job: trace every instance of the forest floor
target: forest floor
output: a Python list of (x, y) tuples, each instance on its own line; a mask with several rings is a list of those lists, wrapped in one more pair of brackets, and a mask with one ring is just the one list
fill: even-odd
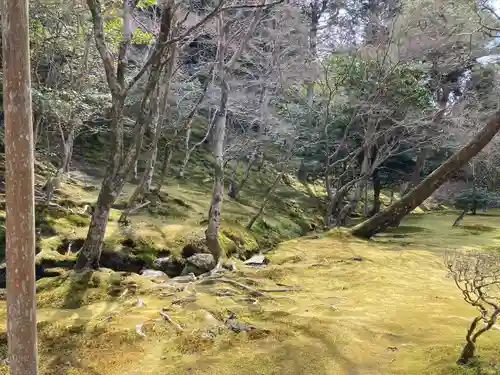
[[(264, 375), (363, 375), (500, 374), (500, 326), (480, 337), (478, 348), (479, 367), (464, 369), (455, 365), (468, 324), (476, 312), (462, 300), (460, 292), (446, 275), (443, 259), (444, 252), (479, 248), (497, 252), (500, 247), (500, 212), (494, 211), (466, 217), (460, 227), (452, 228), (455, 212), (437, 212), (411, 215), (396, 229), (368, 241), (357, 240), (341, 230), (303, 235), (314, 220), (314, 199), (293, 184), (280, 189), (255, 232), (247, 232), (243, 226), (258, 207), (250, 198), (263, 191), (254, 183), (239, 202), (225, 201), (224, 241), (243, 241), (240, 246), (251, 252), (264, 247), (268, 238), (270, 248), (280, 239), (285, 241), (266, 253), (270, 263), (261, 267), (249, 267), (236, 260), (236, 271), (187, 283), (164, 278), (149, 278), (128, 272), (116, 272), (109, 269), (78, 275), (61, 268), (60, 276), (40, 279), (37, 284), (40, 375), (175, 375), (179, 374)], [(163, 208), (168, 212), (167, 216), (134, 215), (129, 229), (120, 228), (115, 222), (120, 210), (114, 210), (107, 235), (106, 249), (117, 252), (126, 238), (149, 245), (140, 247), (144, 259), (166, 250), (176, 257), (187, 240), (202, 233), (209, 190), (201, 189), (207, 182), (187, 187), (181, 184), (167, 187)], [(52, 215), (50, 219), (51, 232), (42, 237), (39, 259), (74, 261), (74, 254), (57, 251), (66, 241), (84, 238), (88, 219), (80, 213)], [(57, 201), (62, 206), (71, 200), (74, 212), (95, 198), (95, 191), (72, 183), (63, 185)], [(5, 301), (0, 301), (0, 360), (6, 357)], [(0, 363), (0, 374), (7, 374), (7, 367)]]

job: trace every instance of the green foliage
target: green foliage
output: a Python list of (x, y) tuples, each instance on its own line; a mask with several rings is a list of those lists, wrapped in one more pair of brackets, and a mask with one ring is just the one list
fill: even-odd
[(500, 195), (495, 192), (491, 192), (485, 189), (465, 189), (458, 194), (455, 198), (454, 204), (456, 208), (464, 210), (473, 208), (474, 205), (478, 209), (484, 209), (497, 206), (500, 202)]
[(152, 41), (153, 34), (148, 32), (142, 31), (141, 29), (137, 28), (134, 33), (132, 39), (132, 43), (137, 44), (148, 44)]

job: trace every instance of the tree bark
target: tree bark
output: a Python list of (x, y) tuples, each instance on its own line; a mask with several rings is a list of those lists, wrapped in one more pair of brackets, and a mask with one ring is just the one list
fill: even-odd
[(156, 163), (158, 151), (158, 143), (163, 133), (163, 125), (168, 115), (168, 101), (170, 90), (170, 83), (174, 70), (176, 59), (176, 44), (174, 43), (170, 49), (170, 55), (167, 69), (162, 78), (161, 86), (157, 88), (156, 97), (151, 104), (153, 107), (153, 118), (152, 122), (153, 128), (153, 139), (151, 143), (151, 154), (139, 183), (127, 202), (127, 206), (119, 218), (119, 222), (126, 222), (128, 216), (132, 211), (134, 203), (141, 194), (145, 191), (150, 191)]
[(411, 188), (415, 187), (416, 186), (420, 183), (421, 179), (421, 173), (425, 164), (426, 158), (427, 160), (428, 149), (425, 147), (420, 150), (420, 151), (417, 157), (415, 169), (412, 176), (411, 183)]
[(222, 250), (219, 242), (218, 235), (221, 218), (221, 210), (224, 192), (223, 150), (224, 146), (225, 132), (227, 113), (226, 107), (227, 101), (227, 84), (224, 80), (223, 84), (226, 88), (223, 91), (219, 112), (215, 121), (215, 125), (213, 141), (214, 169), (214, 179), (211, 204), (209, 211), (209, 222), (205, 233), (206, 237), (207, 245), (217, 263), (222, 255)]
[[(115, 71), (114, 66), (114, 60), (105, 41), (104, 30), (104, 21), (101, 13), (100, 2), (93, 0), (86, 0), (92, 14), (95, 42), (102, 59), (109, 88), (111, 92), (112, 100), (110, 127), (112, 136), (109, 161), (85, 242), (79, 253), (75, 267), (75, 271), (80, 271), (84, 269), (94, 269), (98, 267), (110, 208), (122, 190), (126, 180), (132, 169), (141, 149), (150, 111), (149, 103), (157, 85), (162, 71), (165, 65), (164, 56), (169, 47), (168, 43), (173, 19), (173, 11), (169, 2), (163, 6), (160, 24), (160, 31), (156, 41), (153, 54), (144, 65), (141, 70), (130, 82), (126, 84), (124, 73), (126, 69), (127, 61), (126, 56), (131, 37), (131, 15), (136, 2), (129, 0), (124, 0), (124, 29)], [(124, 147), (124, 129), (122, 121), (122, 114), (126, 97), (130, 89), (149, 67), (149, 74), (141, 103), (141, 109), (133, 130), (135, 141), (126, 151)]]
[[(227, 31), (222, 14), (219, 15), (218, 20), (219, 37), (218, 44), (218, 70), (221, 92), (220, 104), (215, 117), (215, 128), (213, 134), (214, 176), (214, 180), (211, 204), (208, 217), (209, 222), (205, 232), (207, 245), (219, 268), (222, 254), (222, 250), (218, 239), (221, 217), (221, 212), (224, 190), (224, 148), (227, 114), (227, 108), (229, 92), (229, 84), (226, 77), (227, 72), (232, 70), (246, 47), (257, 26), (261, 19), (263, 8), (259, 8), (253, 11), (252, 20), (240, 44), (229, 60), (226, 65), (225, 60), (227, 49), (226, 33)], [(260, 0), (259, 5), (264, 5), (266, 0)]]
[(268, 95), (266, 86), (264, 84), (262, 91), (260, 101), (260, 108), (261, 114), (260, 118), (258, 134), (257, 139), (257, 144), (251, 155), (249, 160), (246, 166), (243, 177), (239, 184), (235, 184), (234, 196), (231, 198), (236, 199), (238, 194), (245, 185), (248, 180), (250, 173), (251, 169), (254, 165), (258, 158), (258, 155), (264, 152), (261, 149), (264, 139), (265, 131), (267, 126), (270, 96)]
[(373, 192), (374, 198), (373, 203), (373, 207), (369, 215), (370, 216), (372, 216), (376, 214), (380, 211), (381, 206), (380, 195), (381, 191), (381, 187), (380, 174), (378, 168), (376, 168), (373, 173), (372, 175), (373, 185)]
[(462, 211), (462, 212), (458, 217), (453, 224), (453, 227), (459, 226), (461, 222), (467, 213), (468, 209), (469, 208), (467, 208)]
[(271, 197), (279, 182), (283, 176), (285, 169), (281, 170), (278, 174), (270, 187), (269, 187), (263, 202), (260, 207), (259, 211), (253, 216), (247, 225), (247, 230), (251, 230), (253, 226), (258, 219), (262, 214), (264, 210), (264, 209)]
[(470, 361), (474, 356), (476, 347), (475, 345), (472, 341), (468, 341), (470, 342), (467, 342), (463, 349), (459, 358), (457, 361), (457, 364), (464, 365), (468, 364)]
[(384, 230), (394, 223), (398, 223), (405, 216), (422, 203), (454, 173), (475, 156), (490, 142), (500, 129), (500, 111), (498, 111), (469, 143), (452, 156), (406, 195), (383, 211), (353, 228), (351, 232), (356, 236), (367, 239)]
[(112, 203), (115, 201), (116, 197), (112, 190), (117, 190), (116, 187), (111, 185), (111, 181), (107, 181), (101, 188), (94, 210), (86, 239), (84, 245), (80, 251), (75, 266), (75, 270), (78, 271), (85, 269), (98, 269), (105, 234), (109, 215)]
[(28, 0), (3, 0), (1, 5), (3, 68), (3, 106), (5, 118), (5, 170), (6, 227), (7, 299), (7, 323), (8, 363), (10, 375), (34, 375), (38, 374), (35, 266), (34, 159), (30, 62)]

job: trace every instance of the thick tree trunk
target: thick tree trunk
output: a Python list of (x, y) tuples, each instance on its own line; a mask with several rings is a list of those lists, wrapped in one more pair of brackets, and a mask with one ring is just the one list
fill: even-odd
[(112, 193), (113, 188), (108, 181), (101, 188), (97, 202), (95, 206), (85, 243), (80, 251), (75, 267), (75, 271), (80, 271), (84, 269), (98, 269), (100, 257), (110, 211), (112, 204), (116, 198), (116, 194)]
[(500, 111), (495, 114), (474, 138), (427, 177), (417, 186), (399, 200), (383, 211), (362, 223), (352, 229), (352, 234), (364, 238), (370, 238), (375, 234), (384, 230), (393, 224), (401, 221), (401, 219), (422, 203), (454, 173), (483, 149), (500, 130)]
[(475, 345), (472, 341), (468, 341), (470, 342), (467, 342), (463, 349), (459, 358), (457, 361), (457, 364), (464, 365), (468, 364), (470, 361), (474, 356), (476, 347)]

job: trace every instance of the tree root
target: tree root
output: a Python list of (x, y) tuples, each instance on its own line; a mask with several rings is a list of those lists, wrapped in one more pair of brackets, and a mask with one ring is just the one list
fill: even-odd
[(184, 330), (179, 324), (175, 322), (170, 318), (168, 314), (166, 314), (164, 310), (161, 310), (159, 313), (164, 319), (172, 325), (179, 331), (184, 331)]
[(203, 285), (206, 284), (214, 284), (218, 282), (228, 284), (237, 287), (246, 291), (250, 293), (251, 296), (257, 297), (268, 298), (272, 299), (272, 297), (268, 296), (264, 293), (256, 289), (250, 287), (237, 281), (225, 278), (215, 277), (207, 277), (207, 278), (200, 280), (197, 284)]

